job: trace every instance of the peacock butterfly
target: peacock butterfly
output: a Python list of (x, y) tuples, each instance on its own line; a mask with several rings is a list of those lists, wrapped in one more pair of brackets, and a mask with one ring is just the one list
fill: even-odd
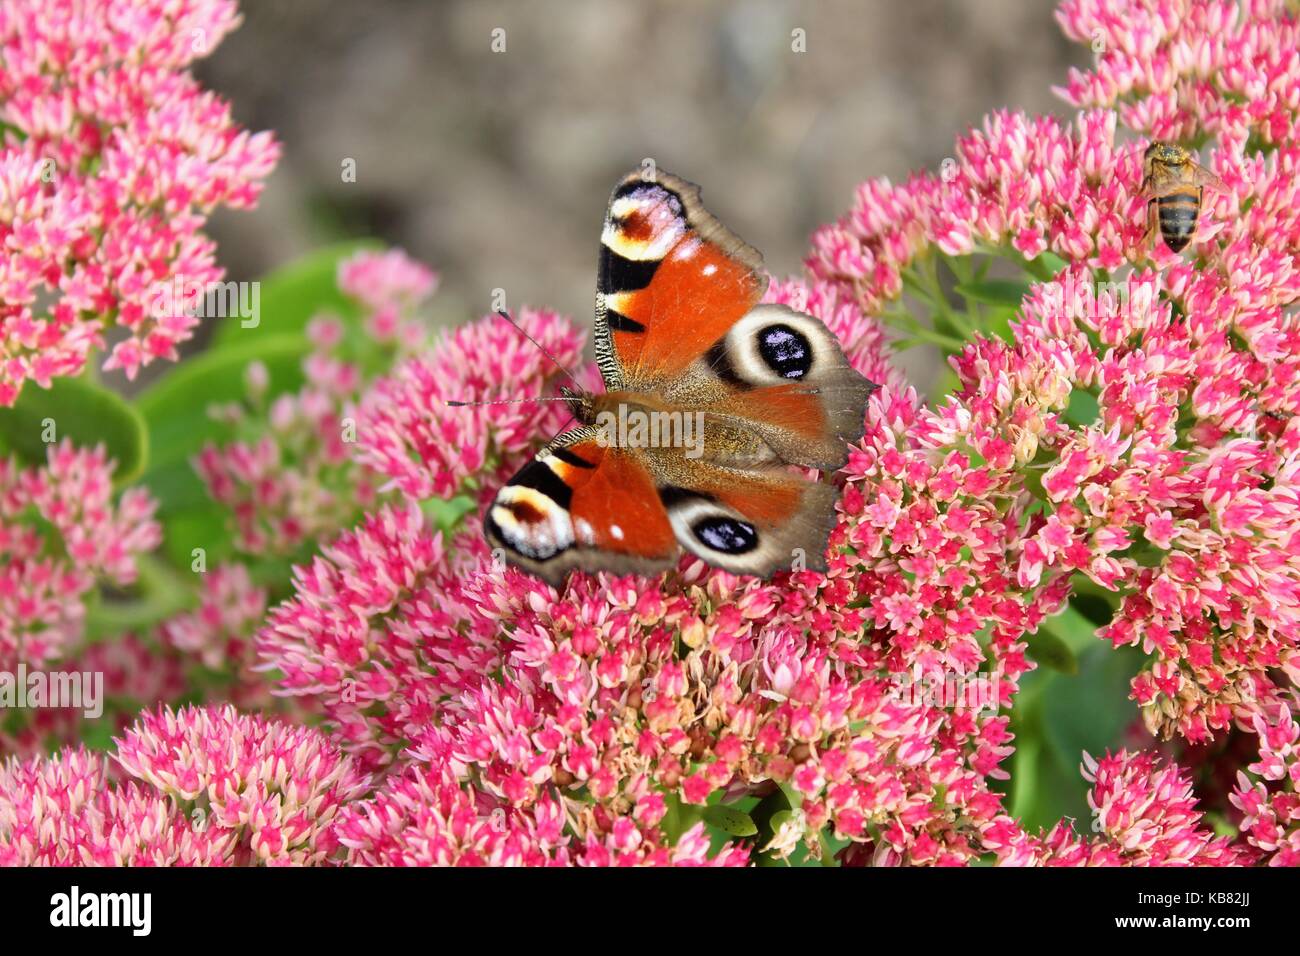
[(807, 567), (825, 570), (825, 548), (834, 522), (835, 487), (793, 473), (791, 465), (834, 471), (847, 461), (847, 444), (863, 436), (865, 404), (875, 386), (849, 365), (835, 337), (819, 320), (781, 305), (759, 304), (768, 284), (761, 256), (703, 208), (698, 187), (669, 173), (639, 170), (621, 179), (610, 196), (601, 237), (594, 329), (595, 354), (606, 392), (564, 391), (579, 427), (559, 435), (502, 488), (484, 516), (486, 538), (510, 562), (557, 586), (570, 569), (653, 572), (672, 565), (684, 550), (733, 573), (767, 577), (804, 555)]

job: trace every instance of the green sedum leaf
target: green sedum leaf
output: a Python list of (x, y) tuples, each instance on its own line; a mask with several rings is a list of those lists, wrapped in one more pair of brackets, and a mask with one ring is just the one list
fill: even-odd
[(1091, 818), (1086, 801), (1088, 785), (1078, 772), (1084, 750), (1095, 756), (1123, 745), (1125, 732), (1139, 717), (1138, 708), (1130, 698), (1130, 683), (1145, 657), (1135, 648), (1112, 648), (1092, 635), (1097, 625), (1072, 608), (1042, 624), (1072, 654), (1077, 666), (1074, 673), (1043, 668), (1024, 676), (1011, 724), (1017, 747), (1010, 765), (1009, 808), (1030, 829), (1050, 827), (1063, 817), (1075, 819), (1078, 832), (1088, 834)]
[(1072, 605), (1067, 605), (1063, 611), (1043, 621), (1039, 628), (1039, 632), (1048, 631), (1073, 656), (1100, 644), (1096, 635), (1097, 625), (1081, 613)]
[(706, 824), (734, 837), (745, 837), (752, 836), (758, 833), (758, 827), (748, 814), (733, 807), (722, 805), (716, 805), (705, 808), (703, 815), (703, 819)]
[(256, 327), (244, 328), (238, 316), (222, 319), (212, 339), (212, 349), (244, 347), (253, 342), (263, 342), (283, 336), (302, 336), (311, 318), (322, 313), (333, 313), (348, 321), (358, 318), (358, 307), (338, 290), (336, 282), (338, 264), (360, 251), (382, 249), (384, 244), (374, 239), (345, 241), (328, 246), (271, 272), (260, 280), (259, 322)]
[(1100, 412), (1097, 398), (1084, 388), (1075, 388), (1071, 393), (1069, 403), (1065, 413), (1065, 419), (1076, 426), (1085, 427), (1093, 424), (1098, 420)]
[(48, 390), (27, 384), (13, 407), (0, 409), (0, 451), (14, 454), (29, 464), (45, 464), (49, 446), (68, 437), (78, 446), (91, 447), (102, 443), (116, 464), (114, 483), (119, 487), (135, 481), (144, 471), (149, 453), (149, 438), (144, 421), (137, 411), (116, 393), (85, 378), (55, 379)]
[(446, 535), (453, 533), (462, 518), (477, 509), (477, 504), (472, 497), (462, 494), (447, 500), (434, 498), (421, 502), (420, 506), (430, 524), (440, 530)]
[(1018, 308), (1029, 289), (1029, 284), (1020, 281), (999, 279), (988, 279), (981, 281), (960, 283), (955, 286), (955, 291), (969, 301), (1001, 307)]
[(298, 389), (304, 381), (301, 363), (309, 348), (305, 340), (296, 336), (250, 342), (239, 347), (208, 351), (181, 364), (137, 398), (137, 406), (147, 427), (152, 456), (143, 479), (160, 502), (158, 516), (163, 526), (165, 552), (178, 567), (189, 569), (193, 547), (205, 547), (209, 564), (229, 554), (229, 537), (221, 511), (214, 507), (191, 462), (206, 443), (230, 441), (229, 427), (209, 416), (210, 405), (241, 401), (246, 395), (245, 370), (254, 359), (265, 364), (269, 375), (268, 396)]
[(1036, 662), (1057, 671), (1067, 674), (1076, 674), (1078, 670), (1078, 663), (1073, 651), (1062, 639), (1044, 626), (1041, 626), (1036, 634), (1026, 636), (1027, 648), (1030, 657)]

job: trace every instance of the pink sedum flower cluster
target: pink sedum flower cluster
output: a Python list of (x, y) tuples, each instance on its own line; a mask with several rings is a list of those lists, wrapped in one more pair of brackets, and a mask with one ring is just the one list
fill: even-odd
[[(961, 387), (945, 406), (921, 414), (920, 445), (948, 455), (979, 455), (1007, 497), (1009, 542), (1018, 554), (1010, 587), (1019, 591), (1051, 584), (1064, 598), (1072, 572), (1124, 597), (1114, 620), (1099, 633), (1116, 645), (1137, 644), (1153, 657), (1153, 667), (1135, 680), (1134, 691), (1152, 731), (1199, 740), (1267, 707), (1276, 694), (1276, 674), (1290, 665), (1300, 626), (1300, 562), (1287, 551), (1300, 532), (1300, 500), (1295, 482), (1297, 426), (1264, 411), (1271, 403), (1292, 413), (1292, 398), (1279, 395), (1266, 363), (1232, 346), (1225, 318), (1197, 305), (1202, 325), (1181, 321), (1169, 302), (1141, 295), (1094, 298), (1080, 273), (1066, 272), (1061, 282), (1090, 292), (1064, 307), (1048, 286), (1039, 286), (1025, 302), (1011, 343), (982, 338), (953, 360)], [(1070, 419), (1072, 394), (1087, 389), (1098, 392), (1098, 416), (1087, 423)], [(1213, 281), (1180, 269), (1175, 274), (1193, 296)], [(1132, 289), (1151, 288), (1158, 278), (1150, 273), (1129, 277)], [(1202, 414), (1199, 423), (1180, 422), (1180, 407)]]
[(278, 866), (320, 863), (335, 849), (329, 825), (339, 808), (366, 791), (367, 779), (317, 731), (238, 714), (228, 706), (146, 712), (118, 741), (112, 758), (130, 778), (123, 785), (106, 786), (107, 760), (83, 750), (66, 750), (51, 758), (26, 761), (11, 759), (0, 766), (0, 865), (237, 865), (259, 862)]
[[(387, 484), (416, 499), (453, 497), (471, 476), (486, 469), (494, 470), (502, 482), (534, 452), (539, 435), (554, 436), (570, 418), (562, 402), (538, 404), (525, 401), (552, 393), (561, 371), (503, 317), (492, 315), (455, 330), (426, 353), (401, 362), (392, 374), (376, 381), (361, 402), (358, 422), (359, 460), (388, 478)], [(515, 320), (566, 369), (576, 369), (586, 337), (572, 323), (553, 312), (523, 308)], [(447, 401), (503, 402), (452, 409)]]
[(1057, 91), (1068, 101), (1080, 107), (1114, 107), (1123, 125), (1157, 139), (1192, 140), (1206, 131), (1225, 143), (1244, 143), (1252, 136), (1262, 143), (1279, 145), (1297, 140), (1297, 123), (1300, 119), (1300, 28), (1293, 6), (1282, 0), (1172, 2), (1168, 0), (1063, 0), (1056, 15), (1067, 37), (1090, 46), (1097, 54), (1093, 70), (1071, 70), (1068, 83)]
[[(264, 402), (265, 369), (250, 368), (247, 406), (222, 411), (241, 437), (204, 450), (195, 464), (214, 499), (232, 511), (241, 555), (199, 581), (195, 608), (167, 616), (155, 634), (170, 655), (224, 676), (220, 692), (242, 707), (270, 711), (269, 690), (290, 702), (286, 721), (215, 705), (149, 708), (118, 739), (111, 759), (76, 748), (0, 764), (0, 862), (375, 865), (736, 865), (813, 860), (851, 865), (1294, 865), (1300, 861), (1300, 731), (1294, 718), (1300, 666), (1300, 273), (1300, 68), (1295, 15), (1280, 1), (1065, 0), (1058, 15), (1069, 37), (1099, 45), (1093, 70), (1073, 73), (1062, 93), (1082, 110), (1073, 122), (997, 111), (964, 137), (940, 173), (862, 184), (847, 215), (815, 235), (806, 276), (772, 283), (766, 298), (815, 314), (838, 336), (852, 365), (883, 386), (866, 408), (865, 434), (833, 481), (842, 489), (825, 574), (796, 569), (763, 581), (712, 570), (691, 556), (655, 578), (576, 572), (558, 590), (503, 564), (487, 549), (476, 514), (451, 521), (455, 498), (484, 502), (567, 418), (554, 396), (561, 372), (502, 318), (491, 315), (427, 345), (416, 313), (438, 277), (400, 252), (362, 253), (340, 266), (337, 286), (361, 307), (360, 330), (383, 354), (385, 372), (350, 354), (346, 323), (318, 318), (302, 391)], [(103, 455), (60, 447), (44, 469), (0, 471), (0, 551), (19, 555), (0, 592), (23, 625), (0, 642), (14, 659), (48, 660), (75, 639), (81, 597), (99, 581), (129, 582), (133, 555), (158, 543), (146, 497), (129, 492), (113, 507)], [(1036, 637), (1086, 591), (1103, 641), (1140, 648), (1146, 662), (1130, 686), (1140, 712), (1121, 749), (1082, 759), (1091, 826), (1026, 827), (1005, 794), (1019, 726), (1011, 723)], [(1208, 198), (1186, 259), (1147, 239), (1141, 156), (1151, 135), (1199, 143), (1225, 190)], [(915, 336), (948, 349), (955, 387), (927, 404), (896, 367), (885, 326), (919, 301), (935, 319)], [(1224, 819), (1212, 816), (1184, 760), (1187, 745), (1252, 737)], [(582, 357), (582, 331), (551, 311), (522, 309), (517, 322), (570, 370)], [(222, 141), (240, 157), (221, 185), (248, 200), (274, 147), (238, 135)], [(957, 308), (995, 261), (1022, 270), (1002, 311)], [(99, 326), (76, 311), (38, 351), (56, 361)], [(166, 7), (181, 22), (228, 29), (234, 11), (216, 2)], [(289, 580), (255, 586), (256, 557), (305, 552)], [(43, 223), (81, 194), (45, 188), (25, 198)], [(987, 689), (979, 705), (917, 692), (955, 679)], [(33, 504), (59, 533), (61, 550), (34, 529)], [(189, 61), (157, 36), (171, 70)], [(140, 692), (174, 698), (175, 687), (155, 680)]]
[(1291, 700), (1281, 705), (1276, 720), (1270, 721), (1261, 716), (1255, 718), (1254, 729), (1259, 739), (1259, 759), (1247, 766), (1248, 774), (1239, 770), (1237, 786), (1230, 798), (1232, 803), (1244, 816), (1240, 828), (1248, 844), (1271, 866), (1300, 866), (1300, 726), (1293, 716), (1293, 711), (1300, 710), (1300, 696), (1293, 691)]
[[(278, 157), (278, 147), (268, 133), (251, 135), (233, 124), (227, 103), (200, 88), (186, 68), (208, 53), (239, 23), (234, 0), (6, 0), (0, 7), (0, 228), (6, 254), (0, 268), (0, 407), (13, 404), (27, 380), (47, 388), (53, 378), (81, 372), (93, 349), (112, 343), (105, 368), (122, 368), (129, 377), (156, 358), (176, 359), (176, 345), (189, 338), (198, 320), (183, 308), (184, 297), (222, 278), (211, 241), (200, 231), (208, 214), (218, 206), (251, 207)], [(187, 292), (171, 295), (178, 282)]]
[(1187, 775), (1173, 763), (1161, 766), (1155, 754), (1123, 752), (1105, 755), (1099, 762), (1085, 753), (1084, 778), (1094, 784), (1087, 799), (1093, 815), (1092, 838), (1078, 836), (1064, 820), (1044, 836), (1025, 838), (999, 857), (1001, 865), (1086, 866), (1232, 866), (1248, 862), (1226, 836), (1217, 836), (1204, 822)]
[[(742, 866), (749, 860), (744, 848), (731, 847), (714, 854), (703, 823), (696, 823), (669, 845), (665, 845), (654, 825), (663, 815), (664, 807), (653, 799), (640, 802), (635, 815), (610, 821), (606, 832), (589, 829), (581, 840), (567, 835), (563, 803), (544, 796), (532, 807), (510, 810), (497, 804), (488, 815), (446, 767), (437, 770), (417, 765), (389, 783), (373, 799), (350, 806), (341, 816), (334, 832), (347, 849), (346, 864), (366, 866), (552, 866), (575, 865), (598, 866)], [(649, 840), (642, 830), (648, 825)]]
[(155, 504), (145, 489), (131, 488), (114, 501), (111, 465), (103, 449), (78, 449), (67, 441), (49, 448), (45, 467), (21, 467), (15, 458), (0, 458), (0, 670), (12, 670), (20, 662), (36, 665), (55, 660), (71, 649), (82, 633), (87, 595), (100, 583), (128, 586), (136, 579), (136, 557), (157, 547), (162, 535), (153, 515)]
[[(430, 531), (419, 508), (413, 504), (384, 507), (324, 546), (309, 564), (294, 569), (294, 597), (273, 609), (255, 641), (263, 668), (280, 670), (279, 692), (318, 701), (334, 726), (334, 733), (371, 769), (389, 764), (404, 739), (415, 734), (449, 687), (437, 668), (424, 666), (424, 636), (440, 624), (447, 628), (457, 615), (459, 566), (448, 562), (440, 534)], [(458, 637), (454, 654), (467, 655), (486, 668), (495, 657), (492, 631), (481, 627), (479, 634)], [(468, 537), (458, 543), (471, 549)]]
[[(1027, 293), (1009, 333), (981, 336), (953, 351), (960, 389), (923, 430), (930, 455), (974, 451), (995, 470), (1026, 520), (1017, 532), (1016, 588), (1035, 588), (1077, 573), (1121, 597), (1114, 620), (1099, 633), (1113, 643), (1142, 646), (1152, 663), (1133, 683), (1150, 729), (1195, 741), (1274, 712), (1300, 636), (1300, 514), (1295, 483), (1300, 333), (1293, 305), (1300, 297), (1300, 140), (1295, 18), (1278, 3), (1255, 3), (1240, 22), (1234, 4), (1066, 3), (1060, 15), (1075, 38), (1103, 38), (1096, 71), (1073, 76), (1067, 95), (1090, 108), (1070, 128), (1053, 119), (998, 112), (958, 144), (957, 156), (938, 176), (919, 174), (900, 187), (880, 180), (864, 184), (849, 215), (816, 235), (810, 269), (870, 311), (882, 312), (902, 294), (906, 280), (945, 258), (959, 272), (966, 257), (1015, 250), (1039, 280)], [(1208, 163), (1225, 182), (1226, 192), (1208, 195), (1192, 247), (1203, 268), (1147, 241), (1141, 163), (1145, 142), (1117, 139), (1120, 121), (1152, 135), (1215, 135)], [(1153, 119), (1160, 102), (1184, 118)], [(1235, 108), (1246, 91), (1257, 94), (1249, 111)]]
[[(322, 557), (298, 572), (297, 597), (275, 609), (257, 644), (286, 692), (323, 697), (333, 733), (372, 765), (398, 764), (373, 804), (349, 813), (340, 826), (355, 859), (371, 862), (495, 861), (664, 862), (681, 851), (690, 831), (672, 832), (662, 824), (672, 804), (699, 809), (712, 799), (793, 795), (800, 808), (781, 849), (791, 853), (806, 836), (820, 855), (818, 832), (827, 825), (847, 841), (879, 841), (874, 851), (882, 861), (957, 862), (996, 848), (1012, 826), (986, 780), (1009, 751), (1005, 715), (949, 714), (917, 702), (902, 703), (883, 649), (861, 641), (865, 618), (853, 577), (802, 572), (772, 583), (740, 580), (690, 561), (649, 588), (635, 578), (578, 575), (561, 596), (529, 576), (495, 567), (475, 528), (447, 554), (415, 509), (383, 512), (323, 550)], [(1014, 625), (992, 654), (1008, 700), (1025, 665)], [(749, 851), (736, 844), (719, 859), (741, 863)], [(562, 838), (547, 825), (558, 814), (572, 823)], [(418, 794), (437, 801), (436, 814), (414, 802)], [(463, 834), (470, 806), (484, 816)]]
[(80, 748), (22, 762), (12, 757), (0, 766), (0, 866), (111, 866), (220, 865), (232, 848), (234, 834), (227, 830), (197, 828), (164, 796), (133, 781), (119, 786), (107, 786), (108, 764), (103, 756)]

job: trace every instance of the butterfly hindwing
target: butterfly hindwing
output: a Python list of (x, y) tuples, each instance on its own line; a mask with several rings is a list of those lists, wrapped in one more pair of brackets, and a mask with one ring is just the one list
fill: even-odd
[(506, 483), (488, 510), (484, 529), (491, 546), (503, 549), (509, 560), (557, 586), (568, 570), (578, 567), (649, 573), (670, 565), (678, 555), (677, 541), (653, 480), (636, 451), (603, 447), (594, 439), (591, 429), (578, 429), (559, 436)]
[(689, 459), (665, 448), (652, 452), (604, 447), (584, 428), (560, 436), (510, 480), (487, 511), (485, 530), (492, 547), (502, 549), (511, 562), (557, 586), (572, 567), (650, 573), (673, 565), (683, 547), (715, 566), (740, 574), (766, 576), (801, 559), (805, 567), (824, 569), (824, 550), (834, 519), (835, 488), (799, 477), (779, 468), (737, 469)]
[(694, 404), (713, 418), (733, 420), (760, 437), (783, 463), (829, 470), (841, 468), (847, 459), (847, 444), (859, 440), (864, 432), (864, 411), (867, 399), (876, 387), (850, 366), (835, 336), (818, 320), (782, 305), (764, 304), (752, 308), (678, 378), (664, 389), (666, 400)]
[(781, 468), (741, 470), (693, 461), (684, 470), (687, 476), (682, 484), (660, 486), (660, 496), (680, 545), (710, 564), (733, 573), (764, 577), (792, 565), (825, 571), (825, 549), (835, 520), (834, 505), (837, 492), (832, 486), (800, 478)]

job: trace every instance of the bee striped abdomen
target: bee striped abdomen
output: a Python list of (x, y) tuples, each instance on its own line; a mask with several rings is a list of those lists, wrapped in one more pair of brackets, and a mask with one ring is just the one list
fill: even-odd
[(1156, 198), (1161, 235), (1168, 247), (1175, 252), (1181, 251), (1189, 242), (1195, 230), (1201, 201), (1200, 190), (1180, 190)]

